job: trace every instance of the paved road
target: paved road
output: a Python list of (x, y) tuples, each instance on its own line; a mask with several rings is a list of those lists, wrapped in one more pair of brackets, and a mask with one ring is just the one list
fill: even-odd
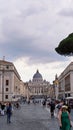
[(35, 105), (33, 104), (27, 105), (29, 104), (26, 104), (22, 105), (22, 106), (20, 110), (14, 110), (12, 118), (12, 123), (8, 124), (7, 124), (6, 120), (6, 116), (0, 116), (0, 130), (58, 130), (59, 128), (58, 123), (56, 118), (53, 118), (51, 119), (49, 112), (44, 108), (40, 105), (39, 104)]
[[(71, 130), (73, 130), (73, 109), (71, 109), (70, 117), (71, 119), (71, 123), (72, 127)], [(58, 109), (55, 109), (54, 115), (56, 119), (58, 116)], [(50, 114), (50, 109), (46, 106), (45, 110), (46, 109)]]

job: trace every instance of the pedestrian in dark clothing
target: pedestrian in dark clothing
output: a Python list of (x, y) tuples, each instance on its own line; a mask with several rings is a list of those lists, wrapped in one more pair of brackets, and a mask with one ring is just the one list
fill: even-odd
[(55, 104), (52, 100), (50, 104), (49, 102), (50, 108), (51, 117), (53, 117), (54, 116)]
[(10, 102), (8, 105), (7, 103), (7, 112), (6, 110), (7, 114), (7, 123), (11, 123), (11, 119), (12, 111), (12, 106)]
[(4, 115), (5, 106), (2, 102), (1, 107), (1, 115)]
[(44, 101), (42, 103), (44, 108), (46, 105), (46, 100), (42, 100)]

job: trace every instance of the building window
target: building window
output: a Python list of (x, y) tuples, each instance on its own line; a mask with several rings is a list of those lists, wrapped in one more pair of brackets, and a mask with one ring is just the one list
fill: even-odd
[(43, 93), (43, 88), (41, 88), (41, 93)]
[(5, 98), (8, 99), (8, 95), (5, 95)]
[(69, 98), (71, 96), (69, 92), (68, 95)]
[(8, 91), (8, 88), (6, 88), (6, 91)]
[(65, 79), (65, 91), (70, 91), (70, 75), (68, 75)]
[(36, 89), (34, 89), (34, 93), (36, 93)]
[(9, 66), (7, 64), (6, 68), (9, 69)]
[(9, 84), (9, 80), (6, 80), (6, 86), (10, 85)]
[(17, 85), (15, 88), (17, 89)]

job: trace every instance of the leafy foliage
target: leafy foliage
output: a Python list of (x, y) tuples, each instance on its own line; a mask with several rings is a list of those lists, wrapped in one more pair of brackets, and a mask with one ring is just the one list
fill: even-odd
[(58, 46), (59, 47), (55, 48), (55, 51), (61, 55), (69, 56), (73, 55), (73, 33), (69, 34), (69, 36), (61, 41)]

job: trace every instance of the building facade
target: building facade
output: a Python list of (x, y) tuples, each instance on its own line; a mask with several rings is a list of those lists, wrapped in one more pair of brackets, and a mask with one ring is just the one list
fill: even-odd
[(43, 79), (42, 75), (40, 74), (38, 70), (37, 70), (35, 74), (33, 75), (33, 79), (28, 82), (27, 85), (27, 99), (28, 101), (30, 97), (35, 98), (39, 98), (49, 96), (49, 92), (48, 92), (50, 85), (50, 83), (48, 81), (44, 80)]
[(9, 101), (11, 101), (15, 98), (13, 97), (20, 94), (20, 78), (21, 80), (20, 76), (17, 71), (15, 67), (12, 62), (9, 62), (4, 60), (0, 60), (0, 101), (4, 102)]
[(72, 96), (73, 98), (73, 62), (71, 62), (67, 67), (61, 74), (58, 78), (59, 84), (58, 92), (58, 96), (59, 98), (63, 98)]

